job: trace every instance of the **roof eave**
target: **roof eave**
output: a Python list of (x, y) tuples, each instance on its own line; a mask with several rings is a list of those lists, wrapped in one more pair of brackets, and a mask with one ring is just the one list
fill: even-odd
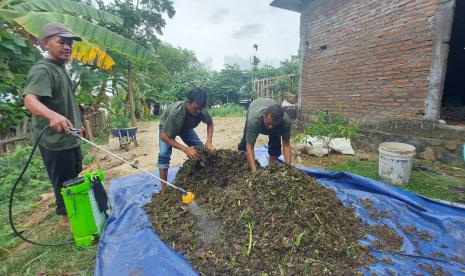
[(297, 12), (301, 13), (302, 4), (303, 0), (274, 0), (269, 4), (272, 6), (279, 8)]

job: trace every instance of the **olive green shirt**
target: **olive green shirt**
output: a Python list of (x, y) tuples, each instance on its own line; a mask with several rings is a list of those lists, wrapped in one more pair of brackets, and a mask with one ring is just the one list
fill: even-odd
[[(64, 67), (47, 59), (43, 59), (32, 66), (28, 75), (23, 95), (32, 94), (37, 95), (41, 103), (51, 110), (55, 111), (70, 120), (74, 128), (79, 128), (82, 126), (77, 106), (75, 100), (72, 82)], [(63, 133), (56, 133), (50, 128), (45, 131), (38, 145), (46, 150), (53, 151), (57, 151), (71, 149), (79, 146), (78, 139), (70, 135)], [(32, 115), (33, 141), (37, 139), (41, 131), (49, 122), (37, 116)]]
[(246, 137), (246, 143), (254, 145), (259, 134), (263, 134), (268, 135), (275, 133), (279, 134), (283, 140), (289, 140), (291, 135), (291, 123), (290, 119), (285, 112), (281, 123), (277, 127), (271, 130), (266, 129), (263, 119), (263, 115), (266, 108), (276, 104), (274, 100), (266, 98), (258, 98), (251, 103), (248, 110), (247, 115), (245, 131)]
[(186, 109), (186, 101), (180, 101), (169, 105), (160, 118), (160, 127), (169, 137), (174, 138), (181, 133), (189, 131), (193, 129), (198, 126), (201, 121), (208, 125), (212, 124), (212, 119), (206, 108), (202, 109), (198, 116), (192, 116)]

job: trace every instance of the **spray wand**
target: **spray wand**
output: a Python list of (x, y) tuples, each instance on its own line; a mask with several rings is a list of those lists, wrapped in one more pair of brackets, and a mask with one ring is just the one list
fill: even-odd
[(133, 164), (132, 164), (123, 158), (101, 147), (85, 138), (80, 135), (79, 129), (75, 128), (70, 128), (70, 132), (69, 134), (103, 151), (120, 160), (134, 168), (156, 179), (177, 190), (183, 193), (182, 200), (183, 204), (188, 204), (194, 200), (195, 196), (192, 192), (188, 191), (187, 191), (168, 182), (151, 173), (148, 171), (138, 167), (137, 165)]

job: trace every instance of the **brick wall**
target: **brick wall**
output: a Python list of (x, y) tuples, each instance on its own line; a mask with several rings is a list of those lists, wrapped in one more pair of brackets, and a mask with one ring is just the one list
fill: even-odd
[(302, 62), (301, 107), (302, 114), (308, 114), (321, 110), (328, 110), (333, 113), (340, 114), (354, 118), (376, 119), (393, 118), (419, 119), (423, 117), (426, 98), (428, 91), (433, 43), (433, 31), (439, 0), (314, 0), (308, 1), (302, 12), (302, 20), (306, 26), (301, 26), (306, 34), (307, 47)]

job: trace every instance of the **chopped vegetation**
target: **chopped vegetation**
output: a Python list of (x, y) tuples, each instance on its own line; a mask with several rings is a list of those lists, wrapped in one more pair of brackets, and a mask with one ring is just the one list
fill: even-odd
[(395, 252), (399, 251), (403, 243), (403, 239), (392, 229), (382, 225), (374, 225), (366, 227), (366, 231), (376, 237), (378, 239), (371, 243), (371, 247), (381, 251), (390, 252)]
[(358, 242), (366, 236), (359, 219), (350, 208), (346, 208), (336, 196), (335, 192), (320, 185), (303, 172), (283, 164), (276, 164), (260, 169), (254, 174), (249, 174), (246, 158), (242, 153), (226, 150), (219, 150), (211, 154), (202, 150), (200, 159), (187, 161), (178, 173), (175, 184), (192, 191), (196, 194), (196, 201), (188, 206), (182, 205), (179, 196), (174, 193), (158, 194), (146, 208), (152, 216), (153, 226), (162, 239), (176, 250), (182, 252), (195, 269), (205, 275), (227, 274), (237, 275), (266, 273), (271, 274), (357, 274), (362, 266), (369, 264), (373, 259), (368, 253), (368, 249)]
[(383, 218), (389, 218), (391, 217), (390, 213), (386, 210), (379, 211), (379, 210), (374, 207), (374, 203), (372, 200), (368, 199), (360, 199), (360, 201), (365, 209), (369, 210), (370, 212), (369, 218), (376, 220)]

